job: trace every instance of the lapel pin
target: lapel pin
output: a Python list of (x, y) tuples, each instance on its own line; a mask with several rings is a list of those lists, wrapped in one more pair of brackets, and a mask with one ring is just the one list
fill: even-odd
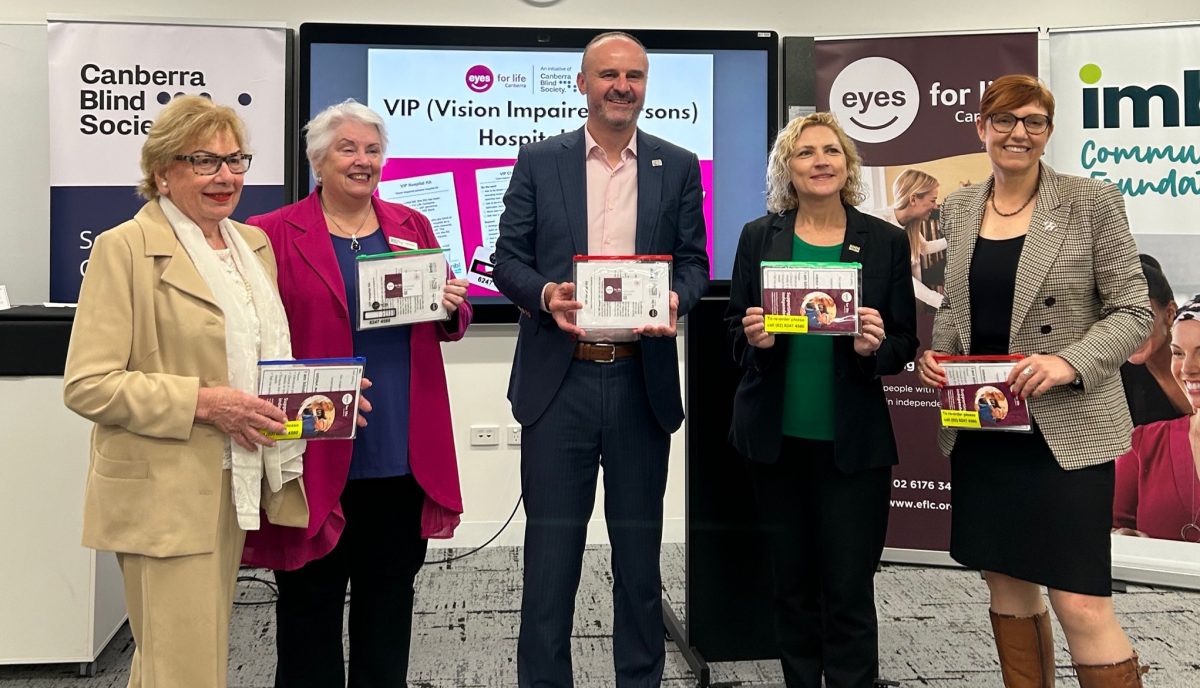
[(860, 247), (857, 245), (852, 244), (848, 246), (848, 250), (852, 252), (856, 253), (860, 252)]
[(1052, 221), (1046, 221), (1044, 224), (1044, 229), (1051, 232), (1057, 229), (1056, 224)]
[(652, 159), (651, 162), (651, 166), (654, 167), (661, 167), (662, 163), (661, 159)]

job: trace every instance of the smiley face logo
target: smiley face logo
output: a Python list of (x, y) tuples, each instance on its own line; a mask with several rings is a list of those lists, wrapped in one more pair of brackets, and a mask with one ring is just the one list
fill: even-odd
[(917, 82), (907, 68), (892, 59), (874, 56), (860, 59), (846, 66), (834, 80), (829, 96), (830, 109), (842, 125), (849, 136), (862, 143), (881, 143), (894, 139), (908, 129), (915, 119), (919, 108), (919, 94)]
[(468, 88), (472, 91), (477, 93), (481, 93), (485, 92), (491, 88), (495, 80), (494, 75), (491, 69), (484, 65), (476, 65), (469, 68), (465, 76), (465, 81)]

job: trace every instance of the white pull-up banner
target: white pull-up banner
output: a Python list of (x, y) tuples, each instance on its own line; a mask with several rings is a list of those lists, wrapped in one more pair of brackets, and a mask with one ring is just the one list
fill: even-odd
[(157, 113), (177, 94), (202, 94), (234, 109), (245, 122), (248, 133), (247, 149), (255, 155), (235, 218), (271, 210), (285, 204), (286, 90), (286, 29), (281, 26), (224, 26), (69, 19), (48, 21), (51, 213), (50, 266), (50, 300), (75, 302), (93, 241), (98, 233), (132, 217), (143, 202), (134, 192), (141, 177), (139, 165), (141, 147)]

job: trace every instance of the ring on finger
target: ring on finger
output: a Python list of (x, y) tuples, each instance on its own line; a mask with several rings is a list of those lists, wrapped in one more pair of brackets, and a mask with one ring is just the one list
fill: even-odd
[(1027, 366), (1022, 372), (1021, 374), (1026, 377), (1033, 375), (1034, 371), (1032, 366)]

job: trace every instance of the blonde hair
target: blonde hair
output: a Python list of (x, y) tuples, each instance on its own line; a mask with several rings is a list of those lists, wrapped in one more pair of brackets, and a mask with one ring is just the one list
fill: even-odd
[(931, 175), (915, 168), (910, 168), (903, 171), (895, 180), (893, 184), (893, 209), (900, 210), (907, 208), (911, 203), (912, 195), (923, 195), (932, 191), (939, 186), (938, 180)]
[(777, 213), (798, 207), (799, 199), (791, 182), (790, 161), (794, 155), (797, 140), (805, 129), (812, 126), (823, 126), (833, 131), (839, 140), (846, 160), (847, 180), (840, 192), (841, 202), (852, 206), (860, 204), (866, 197), (861, 178), (861, 159), (853, 142), (840, 126), (834, 116), (828, 112), (816, 112), (801, 118), (792, 119), (778, 134), (770, 154), (766, 178), (768, 212)]
[(177, 96), (162, 109), (151, 127), (141, 151), (140, 165), (143, 176), (136, 192), (148, 201), (159, 198), (156, 176), (164, 172), (177, 161), (174, 156), (190, 152), (189, 147), (202, 144), (220, 133), (230, 133), (243, 153), (248, 153), (246, 146), (247, 137), (245, 127), (241, 119), (231, 108), (213, 103), (209, 98), (193, 95)]

